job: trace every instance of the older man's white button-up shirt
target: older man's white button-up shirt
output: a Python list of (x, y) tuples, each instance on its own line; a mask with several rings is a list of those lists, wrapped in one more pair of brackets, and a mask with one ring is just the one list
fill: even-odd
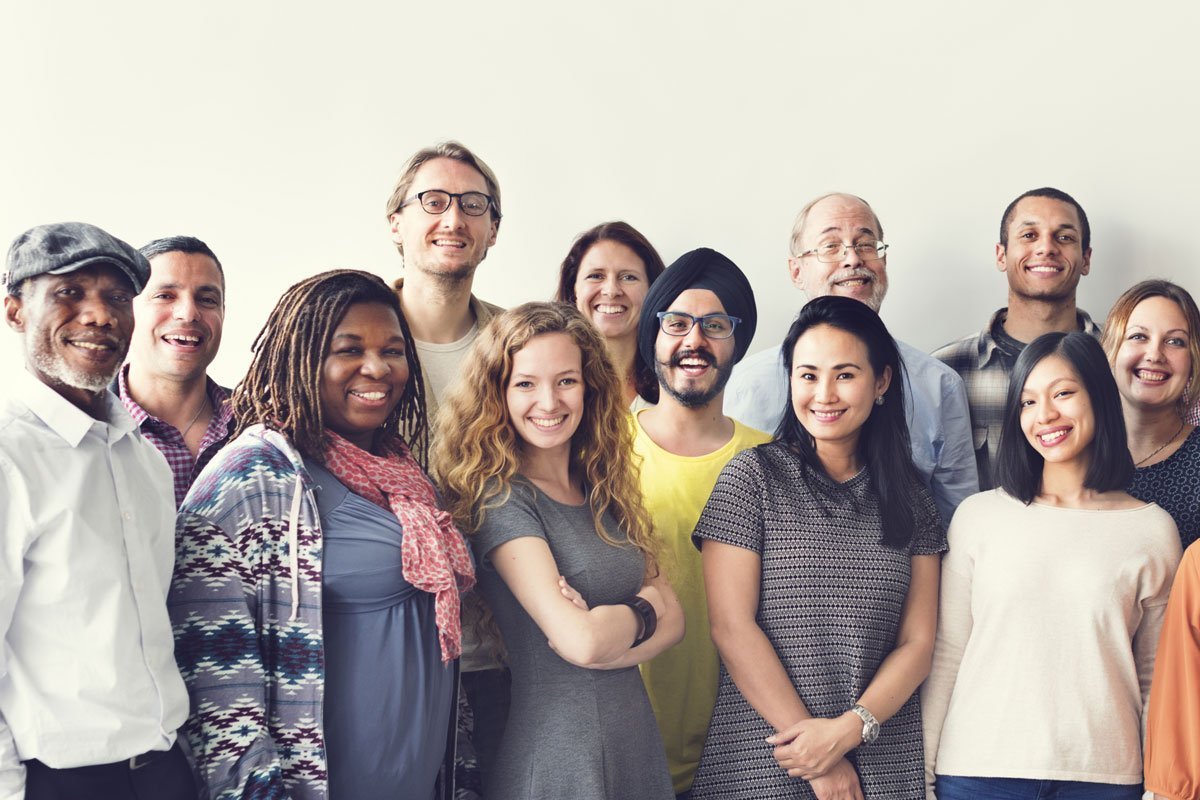
[(96, 420), (24, 370), (9, 377), (8, 398), (0, 402), (0, 648), (0, 798), (23, 797), (24, 770), (19, 761), (35, 758), (56, 769), (116, 762), (148, 751), (169, 749), (187, 715), (188, 697), (174, 659), (173, 638), (165, 603), (173, 566), (174, 510), (171, 472), (162, 455), (144, 439), (116, 397), (106, 397), (106, 421)]

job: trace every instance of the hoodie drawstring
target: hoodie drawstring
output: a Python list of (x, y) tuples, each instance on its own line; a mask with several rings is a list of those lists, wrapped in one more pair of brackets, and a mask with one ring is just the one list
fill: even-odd
[(299, 547), (298, 530), (303, 489), (299, 474), (296, 476), (296, 486), (293, 498), (288, 529), (289, 563), (291, 578), (291, 607), (290, 622), (298, 619), (299, 602), (298, 545)]

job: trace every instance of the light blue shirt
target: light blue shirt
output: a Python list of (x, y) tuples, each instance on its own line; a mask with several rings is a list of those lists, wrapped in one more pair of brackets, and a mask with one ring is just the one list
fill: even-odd
[[(959, 502), (979, 490), (978, 478), (967, 397), (962, 380), (951, 368), (921, 351), (896, 341), (906, 371), (905, 400), (914, 465), (931, 490), (944, 522), (948, 525)], [(772, 433), (778, 428), (788, 401), (788, 378), (780, 349), (770, 348), (745, 359), (735, 368), (724, 394), (724, 413), (751, 427)]]

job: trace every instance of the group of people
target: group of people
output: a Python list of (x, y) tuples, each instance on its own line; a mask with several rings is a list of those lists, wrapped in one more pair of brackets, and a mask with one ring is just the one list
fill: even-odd
[(1200, 311), (1184, 287), (1144, 280), (1120, 296), (1102, 328), (1075, 304), (1076, 285), (1091, 267), (1090, 223), (1079, 202), (1055, 188), (1030, 190), (1003, 212), (995, 263), (1008, 279), (1008, 301), (979, 332), (929, 355), (895, 339), (877, 314), (888, 290), (887, 245), (876, 212), (852, 194), (822, 194), (799, 211), (790, 237), (789, 277), (807, 298), (782, 342), (747, 358), (758, 320), (752, 283), (728, 256), (700, 247), (666, 265), (647, 239), (627, 222), (607, 222), (581, 234), (563, 258), (555, 299), (504, 310), (475, 298), (471, 283), (502, 222), (500, 186), (491, 168), (460, 143), (423, 148), (407, 162), (385, 211), (406, 275), (391, 286), (368, 272), (334, 269), (297, 282), (278, 300), (254, 342), (248, 373), (230, 390), (206, 374), (220, 344), (227, 284), (218, 256), (196, 237), (161, 238), (139, 249), (86, 222), (39, 225), (16, 239), (7, 255), (5, 313), (26, 358), (0, 409), (0, 799), (333, 798), (664, 800), (675, 798), (1141, 798), (1200, 800), (1200, 551), (1187, 546), (1200, 536)]

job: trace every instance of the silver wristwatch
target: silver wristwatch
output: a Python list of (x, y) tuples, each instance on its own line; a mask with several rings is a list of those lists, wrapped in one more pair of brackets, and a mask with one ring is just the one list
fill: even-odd
[(863, 723), (862, 738), (862, 744), (871, 744), (877, 739), (880, 731), (880, 724), (873, 714), (863, 706), (856, 704), (850, 710), (861, 719)]

